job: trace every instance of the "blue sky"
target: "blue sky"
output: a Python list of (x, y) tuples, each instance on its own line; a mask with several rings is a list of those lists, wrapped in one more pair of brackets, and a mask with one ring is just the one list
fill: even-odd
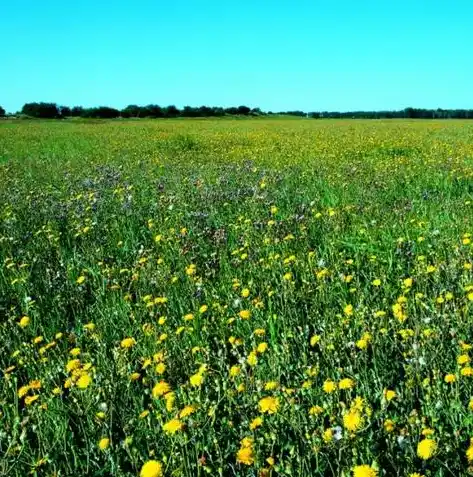
[(15, 111), (28, 101), (53, 101), (60, 104), (89, 106), (100, 105), (123, 107), (131, 103), (139, 104), (214, 105), (225, 106), (245, 104), (267, 110), (301, 109), (306, 111), (323, 110), (396, 109), (408, 106), (422, 107), (473, 108), (473, 2), (469, 0), (356, 0), (272, 0), (203, 0), (199, 1), (183, 0), (81, 0), (73, 2), (61, 0), (2, 0), (0, 7), (0, 30), (2, 37), (0, 52), (0, 104), (8, 111)]

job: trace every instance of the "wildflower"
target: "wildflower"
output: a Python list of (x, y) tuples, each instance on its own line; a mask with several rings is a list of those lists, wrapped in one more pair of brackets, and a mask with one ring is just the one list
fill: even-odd
[(256, 366), (257, 362), (257, 357), (256, 353), (252, 352), (248, 355), (247, 362), (248, 364), (253, 367)]
[(279, 407), (279, 402), (278, 398), (270, 397), (261, 398), (258, 404), (260, 411), (260, 412), (265, 413), (272, 414), (276, 413)]
[(109, 447), (110, 443), (110, 439), (105, 437), (98, 442), (98, 446), (101, 451), (105, 450)]
[(241, 295), (243, 298), (247, 298), (250, 294), (250, 290), (248, 288), (244, 288), (241, 293)]
[(28, 316), (23, 316), (18, 323), (21, 328), (24, 328), (28, 326), (31, 320), (30, 319)]
[(254, 418), (250, 424), (250, 429), (253, 430), (259, 427), (263, 424), (263, 419), (260, 417), (256, 417), (255, 420)]
[(450, 373), (450, 374), (445, 375), (444, 380), (447, 383), (454, 383), (456, 381), (456, 377), (455, 375)]
[(163, 472), (163, 465), (158, 461), (152, 460), (148, 460), (142, 467), (140, 473), (140, 477), (161, 477), (164, 475)]
[(363, 419), (359, 411), (354, 408), (343, 415), (343, 424), (346, 429), (351, 432), (355, 432), (361, 428), (363, 424)]
[(192, 375), (189, 380), (190, 384), (194, 387), (200, 387), (202, 384), (204, 379), (202, 374), (201, 373), (197, 373), (193, 375)]
[(311, 347), (315, 347), (320, 341), (321, 337), (318, 335), (313, 335), (310, 339), (310, 345)]
[(394, 421), (390, 419), (386, 419), (383, 424), (383, 426), (386, 432), (391, 432), (394, 430), (395, 426), (395, 425)]
[(186, 405), (179, 413), (179, 417), (182, 419), (186, 417), (187, 417), (195, 412), (195, 407), (191, 405)]
[(247, 447), (242, 447), (238, 450), (237, 455), (237, 462), (246, 465), (252, 465), (254, 462), (254, 454), (253, 450), (251, 446)]
[(205, 305), (203, 305), (199, 308), (199, 312), (202, 314), (206, 312), (208, 310), (208, 306), (204, 304)]
[(76, 383), (78, 388), (83, 389), (87, 388), (90, 385), (92, 381), (92, 379), (89, 374), (85, 373), (86, 374), (81, 375), (77, 381)]
[(379, 287), (381, 285), (381, 281), (380, 279), (376, 279), (372, 281), (372, 285), (376, 287)]
[(124, 339), (123, 339), (120, 344), (121, 347), (125, 349), (128, 349), (132, 347), (136, 344), (136, 340), (135, 342), (134, 338), (129, 337)]
[(460, 365), (462, 365), (470, 362), (470, 357), (466, 354), (464, 354), (459, 356), (458, 355), (457, 362)]
[(36, 401), (39, 397), (38, 395), (35, 395), (31, 396), (27, 396), (25, 399), (25, 405), (29, 405)]
[(466, 457), (468, 462), (471, 463), (473, 462), (473, 438), (470, 438), (470, 443), (468, 448), (466, 451)]
[(353, 475), (353, 477), (377, 477), (378, 475), (378, 471), (374, 468), (368, 465), (360, 465), (353, 467), (352, 471)]
[(240, 318), (246, 320), (248, 320), (251, 316), (251, 312), (248, 310), (241, 310), (239, 313)]
[(312, 406), (309, 410), (309, 414), (312, 416), (315, 416), (320, 414), (323, 412), (323, 408), (321, 406), (315, 405), (316, 406)]
[(344, 314), (348, 317), (353, 315), (353, 306), (351, 304), (347, 304), (344, 308)]
[(328, 380), (325, 381), (323, 385), (323, 390), (324, 392), (329, 394), (333, 392), (337, 389), (337, 384), (333, 381), (328, 379)]
[(263, 354), (268, 348), (268, 344), (265, 342), (263, 342), (258, 345), (256, 351), (258, 352), (256, 353)]
[(385, 390), (384, 392), (384, 396), (388, 402), (392, 400), (398, 396), (394, 390)]
[(271, 391), (277, 389), (278, 385), (278, 382), (274, 381), (269, 381), (265, 383), (264, 389), (267, 391)]
[(338, 385), (339, 389), (343, 390), (348, 389), (350, 389), (354, 387), (355, 383), (352, 379), (348, 378), (341, 379)]
[(433, 456), (437, 449), (437, 444), (435, 440), (428, 438), (427, 438), (420, 441), (417, 446), (417, 456), (423, 460), (427, 460), (431, 458)]
[(231, 367), (229, 373), (231, 378), (238, 376), (241, 372), (241, 368), (238, 366), (235, 365)]
[(152, 391), (152, 394), (154, 398), (158, 398), (158, 397), (162, 396), (171, 391), (171, 389), (168, 383), (164, 381), (159, 381), (154, 387)]
[(169, 434), (174, 434), (177, 432), (182, 430), (184, 426), (182, 422), (178, 419), (174, 418), (176, 419), (172, 419), (164, 424), (162, 427), (165, 432)]
[(465, 366), (467, 367), (462, 368), (460, 372), (462, 376), (472, 376), (473, 374), (473, 368), (469, 366)]
[(333, 431), (331, 428), (327, 428), (323, 433), (322, 437), (323, 437), (324, 442), (328, 443), (332, 441), (334, 432)]
[(86, 279), (84, 275), (82, 275), (78, 277), (76, 281), (77, 284), (80, 285), (83, 283), (84, 283), (85, 279)]

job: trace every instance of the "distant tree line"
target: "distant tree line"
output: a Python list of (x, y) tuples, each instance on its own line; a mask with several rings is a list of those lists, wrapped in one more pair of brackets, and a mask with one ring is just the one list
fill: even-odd
[(145, 106), (129, 105), (121, 110), (115, 108), (104, 106), (85, 108), (78, 106), (71, 107), (65, 106), (60, 106), (54, 103), (48, 103), (40, 102), (38, 103), (27, 103), (23, 106), (20, 114), (30, 117), (46, 119), (57, 119), (69, 117), (98, 118), (102, 119), (123, 118), (165, 118), (188, 117), (215, 117), (229, 115), (253, 116), (265, 114), (258, 108), (251, 108), (246, 106), (230, 107), (227, 108), (203, 106), (197, 107), (185, 106), (182, 110), (173, 105), (163, 107), (155, 104), (150, 104)]
[(394, 111), (365, 111), (343, 112), (312, 112), (307, 115), (311, 118), (323, 118), (346, 119), (350, 118), (359, 119), (391, 119), (398, 118), (421, 119), (473, 119), (473, 109), (427, 109), (413, 108), (409, 107), (402, 110)]
[[(247, 106), (229, 107), (225, 108), (204, 106), (196, 107), (186, 106), (180, 109), (173, 105), (163, 107), (155, 104), (150, 104), (145, 106), (129, 105), (121, 110), (105, 106), (86, 108), (79, 106), (70, 107), (66, 106), (60, 106), (55, 103), (39, 102), (26, 103), (18, 114), (28, 117), (46, 119), (57, 119), (75, 117), (105, 119), (122, 118), (166, 118), (189, 117), (207, 117), (240, 116), (286, 115), (299, 117), (345, 119), (351, 118), (358, 119), (391, 119), (398, 118), (421, 119), (473, 119), (473, 109), (433, 109), (407, 108), (396, 111), (361, 111), (345, 112), (327, 111), (307, 113), (299, 110), (274, 112), (270, 111), (265, 112), (258, 108), (251, 108)], [(6, 113), (5, 109), (0, 106), (0, 117), (4, 117)]]

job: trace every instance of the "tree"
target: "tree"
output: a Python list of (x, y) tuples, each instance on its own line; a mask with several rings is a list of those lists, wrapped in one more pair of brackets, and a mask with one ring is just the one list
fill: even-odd
[(5, 109), (4, 108), (0, 106), (0, 117), (4, 117), (6, 113)]
[(163, 108), (161, 106), (153, 104), (150, 104), (144, 107), (144, 115), (148, 117), (155, 118), (160, 118), (164, 116)]
[(125, 118), (145, 116), (145, 114), (143, 114), (145, 108), (141, 107), (137, 105), (129, 105), (121, 111), (121, 116)]
[(36, 118), (47, 119), (52, 119), (60, 117), (60, 112), (58, 107), (56, 103), (35, 102), (33, 103), (28, 103), (24, 104), (21, 112), (22, 114)]
[(105, 106), (99, 106), (99, 107), (84, 109), (82, 113), (82, 117), (102, 119), (109, 119), (116, 118), (120, 116), (120, 111), (114, 108), (109, 107)]
[(71, 108), (71, 116), (74, 117), (78, 117), (82, 116), (84, 109), (82, 106), (75, 106)]
[(67, 106), (61, 106), (59, 107), (60, 115), (63, 118), (72, 116), (71, 115), (71, 108)]
[(164, 109), (164, 116), (169, 118), (173, 118), (178, 117), (180, 113), (179, 109), (175, 106), (174, 105), (170, 105), (165, 108)]

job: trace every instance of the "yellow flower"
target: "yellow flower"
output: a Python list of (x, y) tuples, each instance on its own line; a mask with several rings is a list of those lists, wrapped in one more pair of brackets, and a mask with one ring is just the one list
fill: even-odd
[(87, 388), (91, 383), (92, 381), (92, 379), (89, 374), (84, 374), (80, 376), (76, 383), (78, 388), (83, 389)]
[(339, 389), (343, 390), (348, 389), (350, 389), (354, 387), (355, 383), (352, 379), (348, 378), (341, 379), (338, 385)]
[(359, 465), (352, 468), (353, 477), (377, 477), (378, 475), (378, 471), (372, 467), (368, 465)]
[(237, 462), (243, 464), (248, 465), (252, 465), (254, 462), (254, 455), (252, 447), (241, 447), (237, 453)]
[(163, 467), (161, 463), (161, 462), (153, 460), (148, 460), (142, 467), (140, 473), (140, 477), (162, 477), (163, 475)]
[(344, 307), (344, 314), (347, 316), (352, 316), (353, 314), (353, 306), (350, 304), (349, 304)]
[(265, 413), (272, 414), (276, 413), (279, 407), (279, 402), (278, 398), (270, 397), (261, 398), (258, 404), (260, 411), (260, 412)]
[(21, 398), (25, 396), (29, 391), (31, 386), (27, 385), (19, 388), (17, 393), (19, 398)]
[(195, 412), (195, 407), (191, 405), (186, 405), (179, 413), (179, 417), (182, 419), (186, 417), (187, 417)]
[(418, 457), (424, 460), (428, 460), (429, 459), (433, 456), (436, 451), (437, 447), (437, 445), (436, 441), (432, 439), (427, 438), (420, 441), (417, 446), (417, 453)]
[(239, 313), (240, 318), (246, 320), (248, 320), (251, 316), (251, 312), (248, 310), (241, 310)]
[(464, 376), (472, 376), (473, 374), (473, 368), (469, 366), (467, 366), (461, 369), (461, 375)]
[(32, 396), (27, 396), (25, 399), (25, 403), (27, 406), (31, 404), (36, 401), (39, 397), (38, 395), (34, 395)]
[(411, 278), (407, 278), (403, 280), (403, 283), (404, 287), (408, 288), (412, 287), (413, 283), (413, 279)]
[(310, 339), (310, 345), (311, 347), (315, 347), (320, 341), (321, 337), (318, 335), (313, 335)]
[(154, 387), (152, 391), (153, 398), (157, 398), (171, 391), (171, 388), (168, 383), (164, 381), (159, 381)]
[(208, 306), (206, 305), (202, 305), (199, 310), (199, 311), (202, 315), (204, 313), (208, 310)]
[(201, 373), (197, 373), (193, 375), (192, 375), (189, 380), (190, 384), (194, 387), (200, 387), (202, 384), (204, 379), (202, 374)]
[(363, 419), (360, 412), (356, 409), (352, 409), (343, 415), (343, 424), (346, 429), (351, 432), (355, 432), (361, 428), (363, 424)]
[(254, 418), (250, 424), (250, 429), (253, 430), (259, 427), (263, 424), (263, 419), (260, 417), (256, 417), (255, 420)]
[(123, 339), (120, 344), (121, 347), (125, 349), (126, 349), (130, 348), (134, 346), (136, 342), (134, 339), (134, 338), (129, 337), (124, 339)]
[(264, 389), (267, 391), (269, 391), (277, 389), (278, 385), (278, 382), (274, 381), (269, 381), (265, 383)]
[(241, 295), (243, 298), (247, 298), (250, 294), (250, 290), (248, 288), (244, 288), (241, 293)]
[(74, 357), (79, 356), (81, 352), (80, 348), (77, 347), (70, 350), (69, 354)]
[(459, 356), (458, 355), (457, 362), (460, 365), (462, 365), (470, 362), (470, 357), (466, 354), (464, 354)]
[(111, 439), (103, 437), (98, 443), (98, 446), (101, 451), (105, 450), (109, 447), (110, 443), (110, 440)]
[(323, 438), (324, 442), (328, 443), (332, 441), (334, 432), (333, 431), (331, 428), (327, 428), (323, 433)]
[(184, 426), (182, 422), (178, 419), (174, 418), (176, 419), (172, 419), (164, 424), (162, 427), (165, 432), (169, 434), (173, 434), (177, 432), (182, 430)]
[(456, 376), (453, 374), (447, 374), (446, 376), (445, 374), (444, 381), (447, 383), (454, 383), (456, 380)]
[(317, 406), (312, 406), (309, 410), (309, 414), (312, 415), (312, 416), (321, 414), (323, 412), (323, 408), (321, 406), (315, 405)]
[(248, 355), (247, 362), (248, 364), (253, 367), (256, 366), (257, 362), (257, 357), (256, 353), (252, 352)]
[(466, 456), (467, 460), (469, 463), (473, 462), (473, 438), (470, 438), (470, 443), (468, 448), (466, 452)]
[(241, 371), (241, 368), (238, 366), (235, 365), (231, 367), (229, 373), (231, 377), (235, 377), (239, 375)]
[(393, 431), (395, 427), (395, 422), (390, 419), (386, 419), (383, 424), (384, 428), (386, 432), (391, 432)]
[(410, 472), (409, 477), (425, 477), (421, 474), (416, 472), (412, 473), (411, 474)]
[(30, 322), (30, 318), (27, 316), (23, 316), (18, 323), (21, 328), (24, 328), (28, 326)]
[(380, 279), (376, 279), (372, 281), (372, 285), (376, 287), (379, 287), (381, 285), (381, 281)]
[(268, 348), (268, 344), (265, 342), (263, 342), (258, 345), (256, 351), (258, 352), (256, 353), (263, 354)]
[(78, 277), (76, 281), (77, 284), (80, 285), (83, 283), (84, 283), (85, 279), (86, 279), (84, 275), (82, 275)]
[(323, 385), (323, 390), (325, 393), (329, 393), (329, 394), (333, 392), (337, 389), (337, 384), (333, 381), (328, 379), (328, 380), (325, 381)]
[(385, 390), (384, 393), (384, 395), (387, 401), (391, 401), (393, 399), (397, 397), (397, 395), (395, 391), (391, 390)]

